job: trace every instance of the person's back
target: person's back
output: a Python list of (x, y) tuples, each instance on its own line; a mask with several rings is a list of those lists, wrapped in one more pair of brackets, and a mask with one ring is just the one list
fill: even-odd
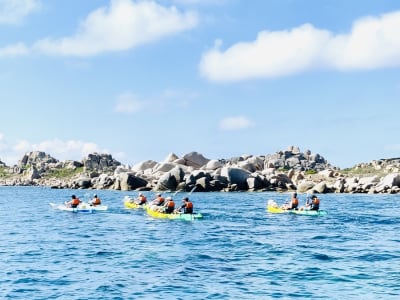
[(297, 197), (297, 193), (293, 193), (291, 200), (291, 202), (289, 208), (289, 209), (293, 209), (297, 210), (298, 209), (299, 201)]
[(81, 202), (79, 198), (78, 198), (74, 195), (72, 195), (71, 198), (72, 198), (70, 202), (69, 202), (71, 207), (74, 208), (76, 208)]
[(159, 206), (164, 205), (165, 199), (160, 195), (162, 194), (157, 194), (155, 199), (153, 200), (152, 200), (151, 204), (154, 205)]
[(167, 201), (165, 204), (165, 213), (169, 214), (174, 212), (175, 204), (171, 197), (169, 197), (166, 199)]
[(165, 201), (166, 200), (162, 197), (160, 195), (157, 199), (156, 205), (159, 206), (160, 206), (164, 205)]
[(187, 200), (186, 205), (184, 209), (184, 213), (187, 214), (192, 214), (193, 212), (193, 203), (189, 201), (188, 202)]
[(193, 203), (189, 201), (189, 200), (186, 196), (182, 201), (184, 202), (182, 206), (181, 205), (181, 209), (183, 209), (183, 213), (188, 214), (192, 214), (193, 212)]
[(310, 210), (313, 210), (318, 211), (319, 209), (320, 201), (318, 197), (314, 195), (311, 199)]
[(93, 200), (92, 198), (91, 204), (95, 206), (100, 205), (101, 205), (101, 201), (99, 197), (95, 194)]
[(140, 194), (139, 197), (139, 203), (137, 204), (141, 205), (145, 204), (147, 201), (146, 195), (145, 197), (143, 194)]

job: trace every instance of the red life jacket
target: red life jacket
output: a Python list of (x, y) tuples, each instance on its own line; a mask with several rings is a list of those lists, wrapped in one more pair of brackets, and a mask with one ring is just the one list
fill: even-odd
[(143, 204), (147, 202), (147, 198), (143, 195), (141, 196), (139, 196), (140, 204)]
[(92, 202), (93, 205), (100, 205), (101, 204), (101, 200), (100, 199), (96, 197)]

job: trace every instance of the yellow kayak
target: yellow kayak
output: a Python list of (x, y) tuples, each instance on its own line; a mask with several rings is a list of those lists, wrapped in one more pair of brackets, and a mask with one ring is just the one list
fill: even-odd
[(319, 211), (313, 210), (287, 210), (280, 208), (282, 207), (277, 206), (276, 202), (273, 200), (268, 200), (267, 208), (266, 208), (268, 212), (278, 214), (283, 213), (287, 213), (301, 215), (308, 215), (312, 216), (327, 215), (328, 213), (327, 211), (323, 210), (317, 210)]
[(156, 218), (166, 219), (170, 219), (177, 220), (175, 219), (182, 220), (189, 220), (187, 221), (198, 219), (204, 218), (203, 217), (201, 213), (189, 214), (179, 213), (175, 213), (167, 214), (162, 212), (156, 211), (150, 208), (151, 207), (146, 207), (146, 211), (149, 216)]
[(287, 213), (288, 211), (289, 210), (284, 210), (281, 208), (269, 205), (267, 207), (268, 212), (275, 213)]
[(147, 204), (140, 205), (132, 201), (135, 199), (128, 197), (130, 196), (125, 196), (124, 199), (124, 207), (128, 209), (134, 209), (143, 208), (143, 210), (146, 206), (147, 208)]
[(143, 206), (139, 205), (136, 203), (128, 201), (124, 201), (124, 207), (130, 209), (137, 209), (142, 207)]

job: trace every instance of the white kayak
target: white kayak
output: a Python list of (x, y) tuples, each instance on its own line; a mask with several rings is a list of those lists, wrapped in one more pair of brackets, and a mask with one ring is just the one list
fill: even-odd
[(107, 205), (98, 205), (94, 206), (90, 204), (86, 203), (81, 203), (75, 208), (69, 207), (64, 204), (49, 203), (52, 208), (65, 211), (76, 212), (88, 212), (90, 213), (94, 211), (105, 211), (109, 208), (108, 207)]

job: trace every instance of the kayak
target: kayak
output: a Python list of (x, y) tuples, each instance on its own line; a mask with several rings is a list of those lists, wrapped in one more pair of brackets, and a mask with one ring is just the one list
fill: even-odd
[(63, 204), (49, 203), (52, 208), (65, 211), (74, 212), (84, 212), (91, 213), (94, 211), (105, 211), (109, 208), (108, 207), (107, 205), (100, 205), (94, 206), (87, 203), (83, 203), (79, 204), (76, 208), (68, 207)]
[(278, 214), (284, 213), (301, 215), (318, 216), (323, 215), (327, 215), (328, 213), (327, 211), (323, 210), (317, 210), (319, 211), (302, 209), (298, 210), (285, 210), (278, 206), (274, 200), (268, 200), (267, 209), (268, 212)]
[(147, 206), (147, 204), (144, 204), (140, 205), (134, 202), (132, 202), (133, 198), (128, 197), (130, 196), (125, 196), (124, 199), (124, 207), (128, 209), (136, 209), (141, 208), (145, 209)]
[(146, 207), (146, 211), (149, 216), (156, 218), (167, 219), (178, 220), (182, 220), (189, 221), (197, 219), (202, 219), (203, 217), (201, 213), (190, 214), (180, 213), (176, 213), (168, 214), (161, 212), (152, 210), (150, 207)]

